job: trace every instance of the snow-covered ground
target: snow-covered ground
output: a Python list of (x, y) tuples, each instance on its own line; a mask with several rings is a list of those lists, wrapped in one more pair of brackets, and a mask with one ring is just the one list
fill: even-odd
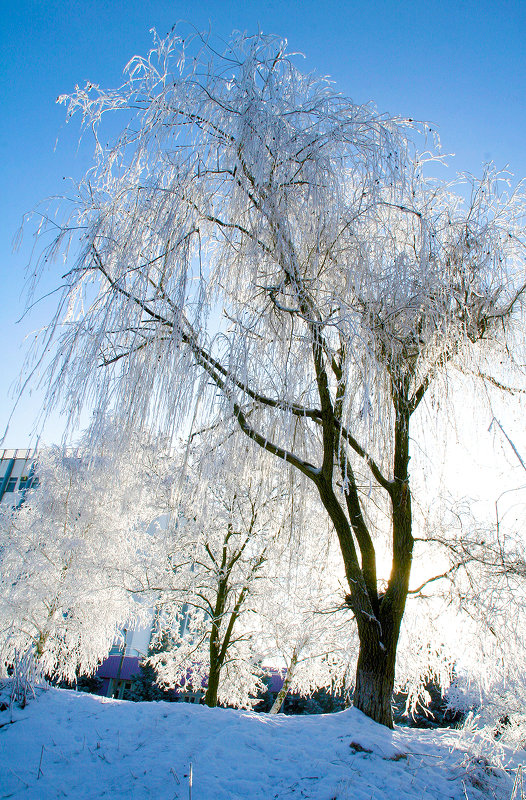
[(24, 710), (0, 711), (0, 797), (46, 800), (52, 798), (135, 800), (176, 800), (189, 798), (189, 769), (193, 772), (192, 800), (419, 800), (510, 798), (514, 776), (491, 766), (483, 756), (484, 744), (455, 730), (422, 731), (400, 728), (390, 731), (375, 724), (354, 709), (326, 716), (277, 716), (183, 704), (124, 702), (70, 691), (41, 689)]

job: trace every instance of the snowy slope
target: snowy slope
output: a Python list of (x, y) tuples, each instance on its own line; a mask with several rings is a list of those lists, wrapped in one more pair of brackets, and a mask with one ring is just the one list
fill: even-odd
[(81, 693), (51, 689), (43, 691), (23, 710), (15, 710), (11, 724), (8, 710), (0, 712), (0, 798), (42, 799), (67, 797), (82, 800), (106, 798), (134, 800), (177, 800), (189, 797), (188, 776), (190, 762), (193, 770), (192, 800), (399, 800), (509, 798), (514, 780), (501, 769), (491, 769), (480, 756), (480, 743), (468, 744), (458, 731), (417, 731), (398, 727), (393, 733), (375, 724), (353, 708), (330, 716), (289, 717), (177, 704), (115, 701)]

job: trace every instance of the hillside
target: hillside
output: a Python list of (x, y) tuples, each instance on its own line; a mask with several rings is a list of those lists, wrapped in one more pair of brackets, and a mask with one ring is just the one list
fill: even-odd
[(189, 765), (193, 772), (192, 800), (371, 800), (479, 800), (483, 798), (510, 798), (513, 785), (513, 769), (507, 775), (501, 767), (489, 767), (484, 741), (455, 730), (423, 731), (398, 727), (392, 732), (377, 725), (354, 709), (331, 715), (305, 717), (277, 716), (183, 704), (129, 703), (63, 690), (41, 690), (24, 710), (16, 709), (11, 720), (9, 709), (0, 713), (0, 797), (42, 800), (65, 797), (83, 800), (107, 798), (134, 800), (177, 800), (189, 797)]

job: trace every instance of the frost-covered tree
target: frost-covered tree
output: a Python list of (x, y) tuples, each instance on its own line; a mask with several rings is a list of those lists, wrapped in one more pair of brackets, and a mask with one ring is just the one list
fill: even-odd
[(32, 657), (42, 674), (71, 681), (79, 674), (92, 672), (106, 655), (121, 626), (138, 620), (147, 608), (134, 592), (144, 588), (150, 566), (158, 560), (157, 548), (159, 532), (151, 524), (159, 514), (158, 492), (162, 460), (161, 451), (143, 436), (132, 436), (124, 450), (117, 451), (107, 429), (97, 454), (85, 451), (86, 439), (74, 451), (66, 452), (59, 448), (42, 449), (38, 454), (36, 468), (40, 485), (26, 494), (24, 503), (18, 508), (0, 506), (0, 668), (3, 672), (18, 661)]
[[(524, 288), (523, 248), (524, 193), (512, 191), (491, 167), (480, 180), (464, 178), (458, 190), (426, 175), (426, 163), (438, 157), (429, 129), (352, 102), (321, 77), (300, 72), (282, 40), (261, 35), (234, 37), (221, 51), (207, 38), (174, 34), (156, 44), (148, 56), (130, 61), (123, 86), (111, 92), (90, 84), (61, 99), (96, 137), (95, 165), (80, 184), (71, 214), (57, 229), (57, 217), (49, 210), (39, 233), (53, 237), (42, 257), (68, 253), (64, 295), (42, 345), (57, 339), (56, 356), (47, 375), (49, 404), (66, 395), (72, 414), (88, 399), (102, 409), (113, 403), (130, 423), (152, 417), (168, 431), (190, 419), (223, 426), (234, 419), (249, 441), (300, 474), (322, 505), (338, 537), (360, 643), (354, 694), (355, 706), (384, 725), (392, 725), (391, 702), (398, 640), (408, 594), (413, 548), (411, 453), (423, 408), (439, 399), (453, 368), (467, 368), (482, 381), (500, 383), (507, 377), (504, 367), (492, 375), (494, 355), (513, 352), (508, 336), (522, 312)], [(378, 530), (370, 504), (383, 507), (384, 523)], [(378, 546), (390, 553), (387, 571), (378, 565)], [(430, 151), (419, 153), (419, 136)]]
[(254, 624), (249, 621), (260, 604), (259, 583), (268, 558), (272, 556), (284, 517), (284, 491), (262, 478), (261, 464), (255, 458), (243, 474), (228, 475), (217, 469), (218, 459), (232, 459), (232, 445), (220, 454), (206, 452), (206, 447), (192, 447), (186, 466), (186, 475), (170, 525), (166, 532), (166, 566), (159, 576), (159, 635), (169, 630), (172, 647), (159, 653), (151, 659), (164, 686), (183, 685), (198, 690), (206, 683), (205, 703), (213, 708), (219, 702), (234, 705), (249, 706), (260, 688), (260, 652)]

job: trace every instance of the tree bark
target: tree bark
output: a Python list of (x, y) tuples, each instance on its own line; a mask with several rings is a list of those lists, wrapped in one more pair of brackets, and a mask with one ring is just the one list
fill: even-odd
[(216, 663), (211, 663), (208, 678), (208, 683), (204, 699), (205, 704), (210, 707), (216, 707), (218, 702), (218, 691), (220, 675), (220, 665)]
[(221, 647), (220, 634), (220, 625), (226, 599), (224, 588), (221, 584), (218, 596), (215, 611), (215, 616), (212, 622), (210, 634), (209, 651), (209, 671), (207, 688), (204, 699), (205, 704), (211, 707), (217, 706), (220, 675), (223, 660), (222, 655), (223, 648)]
[(393, 554), (391, 574), (385, 594), (379, 598), (379, 612), (373, 624), (358, 619), (360, 646), (356, 676), (354, 706), (377, 722), (392, 728), (393, 720), (391, 707), (395, 676), (396, 655), (401, 625), (408, 592), (413, 548), (411, 495), (409, 485), (409, 423), (411, 411), (404, 401), (405, 394), (402, 389), (394, 398), (396, 417), (394, 435), (394, 479), (391, 493)]
[(378, 642), (366, 637), (361, 637), (356, 676), (353, 705), (373, 720), (389, 728), (393, 728), (392, 701), (395, 673), (395, 656), (396, 650), (390, 652), (378, 646)]
[[(367, 614), (356, 614), (360, 644), (355, 683), (354, 706), (378, 723), (393, 729), (392, 700), (395, 677), (396, 655), (402, 619), (404, 614), (409, 585), (413, 548), (411, 494), (409, 486), (409, 422), (411, 412), (407, 404), (403, 402), (404, 394), (402, 389), (394, 399), (396, 417), (394, 433), (393, 485), (390, 493), (392, 508), (392, 535), (393, 549), (392, 568), (386, 592), (378, 597), (377, 613), (370, 619)], [(351, 586), (351, 607), (356, 588)]]
[(271, 714), (277, 714), (281, 709), (290, 687), (294, 673), (296, 664), (298, 659), (298, 655), (295, 648), (294, 649), (291, 658), (283, 684), (269, 712)]

